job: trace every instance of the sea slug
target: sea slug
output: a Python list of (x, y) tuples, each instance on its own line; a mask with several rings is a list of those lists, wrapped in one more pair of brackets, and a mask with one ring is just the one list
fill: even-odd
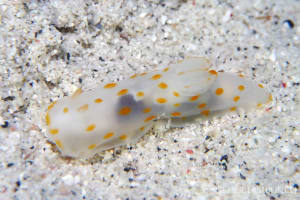
[(133, 75), (126, 80), (102, 84), (93, 90), (85, 92), (79, 89), (71, 96), (63, 98), (64, 99), (52, 103), (48, 108), (45, 119), (48, 129), (47, 135), (57, 146), (64, 156), (79, 157), (85, 158), (93, 156), (95, 153), (121, 145), (136, 141), (148, 131), (158, 117), (181, 118), (197, 115), (201, 115), (208, 116), (213, 112), (226, 109), (233, 110), (240, 106), (259, 106), (267, 102), (272, 100), (272, 96), (261, 85), (237, 75), (230, 73), (222, 73), (211, 70), (209, 62), (203, 58), (189, 58), (180, 62), (156, 71)]

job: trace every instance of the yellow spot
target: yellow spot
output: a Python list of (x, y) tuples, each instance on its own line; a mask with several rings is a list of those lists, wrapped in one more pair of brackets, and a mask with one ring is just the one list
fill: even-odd
[(135, 75), (130, 76), (130, 79), (133, 79), (137, 77), (137, 74), (133, 74)]
[(273, 99), (272, 94), (269, 94), (268, 101), (268, 103), (273, 101)]
[(51, 103), (48, 107), (47, 111), (48, 111), (53, 108), (57, 101), (55, 101)]
[(238, 90), (242, 91), (246, 88), (242, 85), (239, 85), (238, 88)]
[(147, 113), (151, 112), (152, 109), (150, 108), (146, 108), (142, 111), (145, 113)]
[(183, 120), (186, 120), (187, 118), (188, 117), (184, 116), (180, 118)]
[(161, 104), (166, 103), (168, 101), (164, 98), (157, 98), (156, 101)]
[(199, 104), (198, 107), (200, 109), (204, 108), (206, 105), (205, 103), (201, 103), (203, 104)]
[(210, 113), (210, 111), (208, 110), (204, 110), (200, 113), (203, 115), (208, 116)]
[(185, 73), (183, 72), (179, 72), (178, 75), (183, 75)]
[(50, 133), (53, 135), (55, 135), (59, 133), (59, 130), (57, 129), (50, 129)]
[(118, 84), (114, 83), (109, 83), (104, 86), (105, 89), (113, 88)]
[(45, 117), (46, 125), (49, 126), (50, 124), (50, 117), (48, 111)]
[(100, 103), (104, 101), (100, 98), (98, 98), (93, 101), (96, 103)]
[(232, 107), (231, 106), (230, 111), (235, 111), (236, 109), (236, 107)]
[(81, 93), (82, 95), (82, 91), (83, 92), (81, 88), (78, 88), (74, 93), (71, 98), (73, 99), (80, 95)]
[(88, 149), (92, 149), (91, 150), (95, 148), (96, 146), (96, 144), (92, 144), (88, 146)]
[(64, 113), (67, 113), (69, 110), (66, 106), (63, 110)]
[(261, 84), (259, 84), (257, 85), (261, 88), (263, 88), (265, 87)]
[(161, 75), (160, 74), (157, 74), (153, 75), (151, 79), (153, 80), (157, 80), (161, 78)]
[(178, 92), (174, 91), (173, 94), (175, 97), (179, 97), (180, 95)]
[(146, 122), (150, 121), (156, 118), (156, 116), (150, 116), (148, 117), (143, 121)]
[(218, 74), (215, 70), (211, 70), (208, 72), (212, 75), (213, 75), (217, 76)]
[(108, 139), (112, 137), (114, 134), (113, 132), (110, 132), (108, 133), (102, 138), (107, 139)]
[(261, 102), (260, 104), (259, 102), (257, 105), (258, 108), (262, 106)]
[(87, 133), (88, 132), (93, 131), (95, 128), (96, 127), (95, 124), (92, 124), (90, 125), (86, 128)]
[(242, 74), (237, 75), (242, 78), (244, 78), (244, 75)]
[(164, 69), (163, 72), (166, 72), (170, 69), (168, 67)]
[(139, 128), (140, 130), (141, 131), (142, 131), (146, 128), (143, 126)]
[(122, 115), (127, 115), (131, 112), (131, 108), (127, 106), (124, 106), (124, 107), (120, 109), (119, 114)]
[(219, 95), (223, 94), (224, 91), (223, 88), (217, 88), (215, 92), (217, 94), (215, 95)]
[(117, 95), (120, 96), (127, 94), (128, 90), (129, 89), (123, 89), (119, 91)]
[(137, 94), (135, 94), (139, 97), (143, 97), (144, 96), (144, 92), (137, 92)]
[(172, 105), (175, 107), (178, 107), (182, 104), (179, 103), (177, 103)]
[(236, 102), (239, 101), (240, 97), (241, 96), (236, 96), (232, 99)]
[(118, 138), (121, 140), (126, 140), (127, 139), (127, 135), (125, 134), (122, 135)]
[(158, 87), (162, 89), (166, 89), (168, 86), (166, 83), (162, 82), (159, 84), (158, 83)]
[(60, 140), (56, 140), (54, 141), (59, 148), (63, 149), (63, 145), (61, 141)]
[(170, 114), (175, 117), (180, 116), (181, 116), (181, 113), (179, 112), (174, 112)]
[(192, 86), (188, 85), (185, 85), (184, 88), (190, 88)]
[(191, 98), (188, 100), (193, 101), (199, 100), (197, 99), (201, 96), (199, 95), (194, 96), (190, 97)]
[(88, 110), (88, 104), (84, 104), (84, 105), (78, 108), (77, 110), (80, 112), (80, 111), (84, 111)]
[(144, 76), (148, 73), (146, 72), (144, 72), (140, 74), (140, 76)]

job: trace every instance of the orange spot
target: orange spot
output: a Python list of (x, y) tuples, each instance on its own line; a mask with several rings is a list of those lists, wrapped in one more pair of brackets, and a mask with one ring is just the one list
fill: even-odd
[(88, 110), (88, 104), (84, 104), (84, 105), (78, 108), (77, 110), (80, 111), (84, 111)]
[(66, 106), (63, 110), (64, 113), (67, 113), (69, 110)]
[(199, 104), (198, 107), (200, 109), (204, 108), (206, 105), (205, 103), (201, 103), (203, 104)]
[(265, 87), (261, 84), (259, 84), (257, 85), (261, 88), (263, 88)]
[(210, 111), (208, 110), (204, 110), (200, 113), (203, 115), (208, 116), (210, 113)]
[(215, 95), (219, 95), (223, 94), (224, 91), (223, 88), (217, 88), (215, 92), (217, 94)]
[(237, 75), (242, 78), (244, 78), (244, 75), (242, 74)]
[(172, 105), (175, 107), (178, 107), (182, 104), (179, 103), (177, 103)]
[(137, 94), (135, 94), (139, 97), (143, 97), (144, 96), (144, 92), (137, 92)]
[(231, 106), (230, 111), (235, 111), (236, 109), (236, 107), (232, 107)]
[(130, 76), (130, 79), (133, 79), (137, 77), (137, 74), (133, 74), (135, 75)]
[(180, 118), (183, 120), (186, 120), (187, 118), (188, 117), (184, 116)]
[(170, 114), (175, 117), (180, 116), (181, 116), (181, 113), (179, 112), (174, 112)]
[(96, 144), (91, 144), (93, 145), (89, 145), (88, 148), (88, 149), (92, 149), (91, 150), (95, 148), (96, 146)]
[(184, 88), (190, 88), (192, 86), (188, 85), (185, 85)]
[(96, 103), (100, 103), (104, 101), (100, 98), (98, 98), (93, 101)]
[(236, 102), (239, 101), (240, 97), (241, 96), (236, 96), (232, 99)]
[(179, 72), (178, 75), (183, 75), (185, 73), (183, 72)]
[(162, 89), (166, 89), (168, 86), (166, 83), (162, 82), (159, 84), (158, 83), (158, 87)]
[(123, 89), (119, 91), (117, 95), (120, 96), (127, 94), (128, 90), (129, 89)]
[(150, 116), (148, 117), (143, 121), (146, 122), (150, 121), (156, 118), (156, 116)]
[(92, 124), (90, 125), (86, 128), (87, 133), (88, 132), (93, 131), (95, 128), (96, 127), (95, 124)]
[(164, 69), (163, 72), (166, 72), (170, 69), (168, 67)]
[(122, 135), (118, 138), (121, 140), (126, 140), (127, 139), (127, 135), (125, 134)]
[(143, 126), (141, 128), (140, 126), (140, 131), (142, 131), (146, 128)]
[(168, 101), (164, 98), (157, 98), (156, 101), (161, 104), (166, 103)]
[(152, 109), (150, 108), (146, 108), (142, 111), (145, 113), (147, 113), (151, 112)]
[(60, 140), (56, 140), (54, 141), (58, 147), (62, 149), (63, 147), (62, 142)]
[(153, 75), (151, 79), (153, 80), (157, 80), (161, 78), (161, 75), (160, 74), (157, 74)]
[(53, 135), (55, 135), (59, 133), (59, 130), (57, 129), (50, 129), (50, 133)]
[(46, 125), (49, 126), (50, 124), (50, 117), (48, 111), (45, 117)]
[(144, 72), (139, 75), (142, 76), (143, 76), (147, 74), (147, 72)]
[(108, 133), (102, 138), (107, 139), (108, 139), (112, 137), (114, 134), (113, 132), (110, 132)]
[(242, 85), (239, 85), (238, 88), (238, 90), (242, 91), (246, 88)]
[(48, 107), (47, 111), (48, 111), (53, 108), (57, 101), (55, 101), (51, 103)]
[(199, 100), (197, 99), (201, 96), (199, 95), (194, 96), (190, 97), (191, 98), (188, 100), (193, 101)]
[(173, 94), (175, 97), (179, 97), (180, 95), (178, 92), (174, 91)]
[(211, 70), (208, 72), (212, 75), (213, 75), (217, 76), (218, 74), (215, 70)]
[(127, 106), (124, 106), (124, 107), (120, 109), (119, 114), (122, 115), (127, 115), (131, 112), (131, 108)]
[(118, 84), (114, 83), (109, 83), (104, 86), (105, 89), (113, 88)]
[(81, 88), (78, 88), (74, 93), (71, 98), (73, 99), (80, 95), (81, 93), (82, 95), (82, 91), (83, 92)]

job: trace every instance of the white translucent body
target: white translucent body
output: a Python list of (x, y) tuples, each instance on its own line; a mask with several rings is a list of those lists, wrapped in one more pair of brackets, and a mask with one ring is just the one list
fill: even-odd
[(102, 84), (93, 90), (81, 93), (79, 89), (75, 95), (60, 100), (49, 106), (46, 117), (46, 122), (48, 126), (48, 136), (58, 147), (64, 156), (79, 157), (90, 157), (98, 152), (135, 141), (147, 132), (153, 124), (153, 120), (160, 116), (166, 116), (178, 118), (183, 118), (196, 115), (208, 115), (212, 112), (227, 109), (235, 110), (237, 106), (252, 106), (261, 105), (271, 99), (271, 96), (261, 85), (230, 73), (217, 73), (213, 70), (209, 71), (209, 64), (204, 58), (190, 58), (159, 71), (155, 71), (145, 74), (135, 75), (128, 79), (117, 83)]

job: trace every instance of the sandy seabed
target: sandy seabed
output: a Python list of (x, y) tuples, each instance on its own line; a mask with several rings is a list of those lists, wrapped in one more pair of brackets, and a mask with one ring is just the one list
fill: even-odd
[[(0, 199), (198, 199), (271, 199), (299, 199), (300, 111), (299, 101), (300, 65), (300, 1), (293, 0), (255, 1), (179, 0), (170, 1), (158, 0), (120, 0), (116, 1), (100, 0), (47, 1), (9, 0), (0, 0), (0, 190)], [(100, 82), (119, 81), (135, 73), (140, 73), (173, 63), (188, 56), (199, 56), (208, 58), (212, 62), (214, 70), (241, 73), (251, 79), (263, 84), (273, 95), (273, 102), (259, 109), (243, 110), (215, 116), (209, 119), (199, 119), (187, 124), (182, 128), (168, 128), (166, 122), (158, 121), (153, 129), (133, 145), (128, 145), (103, 152), (91, 159), (65, 159), (47, 139), (45, 135), (46, 129), (44, 118), (47, 107), (51, 102), (70, 95), (78, 88), (89, 89), (93, 88)]]

